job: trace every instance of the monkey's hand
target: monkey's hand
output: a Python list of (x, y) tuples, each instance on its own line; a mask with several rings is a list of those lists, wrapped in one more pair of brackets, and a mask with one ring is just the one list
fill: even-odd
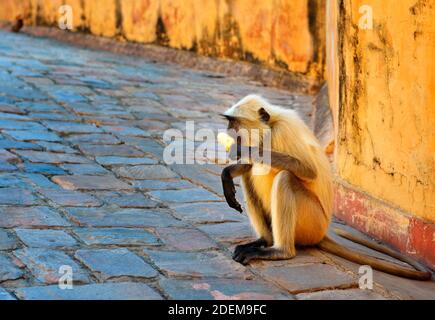
[(235, 196), (236, 194), (236, 190), (234, 184), (234, 182), (231, 176), (229, 171), (225, 168), (222, 173), (222, 182), (224, 195), (227, 202), (230, 207), (240, 212), (242, 214), (243, 210), (240, 204), (237, 200)]

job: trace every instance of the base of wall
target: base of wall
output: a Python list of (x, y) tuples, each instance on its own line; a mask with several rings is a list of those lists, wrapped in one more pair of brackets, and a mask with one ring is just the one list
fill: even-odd
[(353, 227), (391, 246), (402, 253), (409, 256), (418, 261), (423, 263), (433, 270), (435, 270), (435, 225), (427, 221), (412, 216), (362, 192), (342, 181), (336, 181), (335, 190), (335, 202), (334, 207), (336, 217)]
[[(310, 79), (299, 74), (290, 72), (274, 70), (261, 65), (253, 64), (247, 62), (201, 56), (193, 52), (189, 51), (170, 48), (153, 44), (146, 44), (131, 42), (120, 41), (110, 38), (101, 37), (81, 32), (72, 32), (55, 28), (39, 26), (25, 26), (21, 32), (32, 36), (49, 38), (79, 46), (92, 49), (103, 50), (126, 55), (137, 56), (159, 62), (165, 63), (172, 62), (184, 67), (212, 72), (216, 72), (231, 76), (238, 76), (262, 83), (263, 85), (288, 90), (297, 93), (310, 94), (314, 94), (318, 92), (323, 82), (318, 80)], [(9, 31), (12, 23), (5, 21), (0, 21), (0, 28)]]

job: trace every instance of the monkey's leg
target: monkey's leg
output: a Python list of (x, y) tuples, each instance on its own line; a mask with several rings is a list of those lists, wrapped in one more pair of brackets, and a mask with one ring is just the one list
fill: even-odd
[(251, 259), (282, 260), (293, 258), (296, 254), (295, 245), (296, 209), (296, 199), (292, 183), (295, 178), (294, 175), (286, 171), (281, 171), (274, 179), (272, 190), (271, 205), (271, 220), (273, 239), (273, 247), (269, 248), (259, 248), (252, 247), (241, 252), (234, 259), (243, 264), (247, 264)]
[(233, 259), (236, 259), (238, 255), (245, 251), (250, 249), (253, 248), (257, 248), (264, 247), (268, 246), (268, 242), (264, 239), (262, 238), (260, 238), (252, 242), (246, 244), (238, 245), (235, 248), (233, 255)]

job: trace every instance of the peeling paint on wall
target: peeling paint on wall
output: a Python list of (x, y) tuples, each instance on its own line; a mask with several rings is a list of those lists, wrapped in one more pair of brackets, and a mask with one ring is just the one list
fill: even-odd
[[(399, 2), (391, 0), (341, 0), (340, 4), (339, 23), (340, 36), (339, 45), (339, 74), (340, 80), (339, 93), (340, 97), (339, 110), (337, 169), (339, 176), (351, 184), (376, 197), (430, 222), (435, 222), (435, 73), (435, 63), (433, 59), (435, 55), (435, 3), (430, 0), (404, 0)], [(357, 24), (360, 16), (358, 10), (361, 5), (371, 5), (374, 11), (374, 30), (360, 30)]]

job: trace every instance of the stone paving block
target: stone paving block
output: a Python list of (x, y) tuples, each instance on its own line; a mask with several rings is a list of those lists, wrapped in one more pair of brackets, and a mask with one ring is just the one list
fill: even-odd
[(18, 158), (17, 156), (3, 149), (0, 149), (0, 160), (7, 162), (16, 163), (17, 163), (19, 159)]
[(70, 154), (59, 153), (45, 152), (37, 151), (17, 150), (16, 153), (20, 156), (26, 159), (31, 162), (38, 163), (48, 163), (52, 164), (71, 163), (91, 163), (90, 160), (82, 156)]
[(13, 296), (4, 289), (2, 288), (0, 288), (0, 301), (12, 300), (16, 300)]
[(90, 207), (94, 207), (101, 206), (103, 203), (93, 196), (89, 194), (81, 192), (76, 191), (64, 190), (56, 190), (42, 189), (38, 191), (44, 195), (44, 196), (57, 204), (61, 206), (67, 206)]
[(72, 220), (82, 226), (113, 227), (155, 227), (178, 226), (185, 226), (185, 223), (175, 219), (167, 213), (163, 212), (143, 209), (128, 209), (106, 208), (66, 208), (66, 209)]
[(61, 141), (61, 138), (59, 136), (52, 132), (41, 130), (36, 131), (32, 130), (5, 130), (4, 133), (14, 139), (22, 141), (35, 141), (39, 140), (46, 141)]
[(46, 284), (59, 284), (59, 278), (65, 273), (59, 272), (62, 266), (68, 266), (72, 268), (73, 274), (73, 283), (88, 283), (90, 279), (86, 271), (82, 268), (66, 254), (64, 252), (60, 251), (43, 248), (27, 248), (14, 251), (14, 255), (27, 267), (35, 278), (39, 281)]
[(7, 162), (1, 161), (0, 159), (0, 171), (16, 171), (17, 169), (18, 168), (13, 165)]
[(15, 172), (17, 173), (0, 173), (0, 187), (15, 187), (23, 189), (33, 190), (40, 187), (43, 188), (49, 188), (53, 189), (60, 188), (59, 186), (53, 183), (44, 176), (39, 174), (27, 173), (21, 173)]
[(169, 228), (157, 228), (156, 233), (163, 242), (168, 246), (170, 250), (193, 251), (206, 250), (217, 249), (218, 247), (217, 243), (212, 240), (201, 232), (195, 229), (191, 228), (184, 228), (173, 227)]
[(102, 165), (106, 166), (121, 165), (144, 165), (157, 164), (157, 161), (146, 157), (135, 158), (125, 157), (109, 156), (105, 156), (103, 157), (96, 157), (96, 161)]
[(0, 112), (5, 113), (17, 114), (21, 114), (22, 115), (26, 113), (20, 108), (12, 105), (10, 105), (0, 104)]
[(70, 173), (76, 175), (106, 175), (110, 172), (98, 164), (65, 164), (60, 166), (66, 170)]
[(20, 120), (23, 121), (31, 120), (30, 118), (24, 115), (15, 114), (11, 113), (6, 113), (0, 112), (0, 119)]
[(0, 229), (0, 250), (6, 250), (15, 249), (18, 245), (17, 239), (7, 230), (5, 229)]
[(11, 280), (15, 280), (23, 277), (24, 275), (23, 271), (19, 268), (12, 258), (8, 255), (3, 253), (0, 253), (0, 282)]
[(183, 177), (197, 184), (202, 185), (206, 187), (211, 190), (217, 194), (223, 194), (222, 188), (222, 184), (220, 175), (216, 175), (212, 174), (208, 171), (202, 169), (201, 166), (195, 165), (190, 165), (176, 164), (169, 167)]
[(45, 141), (39, 141), (36, 143), (45, 149), (45, 150), (50, 152), (65, 153), (70, 153), (72, 154), (77, 153), (79, 152), (75, 150), (70, 147), (60, 143), (49, 142)]
[(28, 190), (23, 189), (19, 188), (0, 188), (0, 205), (35, 205), (41, 202)]
[(159, 283), (163, 290), (168, 295), (170, 299), (181, 300), (275, 300), (294, 299), (291, 295), (285, 293), (281, 290), (265, 282), (256, 280), (217, 279), (188, 280), (170, 279), (162, 279)]
[(31, 173), (39, 173), (47, 175), (60, 175), (65, 174), (65, 171), (60, 168), (57, 166), (49, 164), (39, 163), (25, 163), (23, 167), (24, 171)]
[(59, 226), (67, 226), (70, 224), (62, 218), (59, 214), (48, 207), (38, 206), (40, 207), (13, 207), (10, 206), (6, 207), (0, 207), (0, 227), (8, 228), (17, 227), (32, 226), (36, 227)]
[(140, 157), (144, 156), (144, 153), (132, 146), (126, 145), (99, 145), (83, 144), (79, 144), (79, 149), (84, 153), (93, 156), (112, 156), (135, 157)]
[(26, 142), (11, 140), (1, 139), (0, 142), (0, 148), (7, 149), (21, 149), (38, 150), (42, 150), (42, 147), (34, 143)]
[(9, 130), (21, 130), (38, 131), (42, 131), (46, 130), (46, 128), (40, 124), (36, 122), (25, 121), (9, 120), (0, 120), (0, 129)]
[(71, 133), (98, 133), (102, 132), (102, 130), (94, 125), (75, 122), (53, 121), (44, 121), (43, 124), (48, 128), (52, 130), (57, 132), (70, 134)]
[(60, 230), (42, 229), (15, 229), (16, 234), (25, 245), (29, 247), (45, 248), (52, 247), (71, 247), (76, 245), (77, 241), (72, 237), (64, 231)]
[(254, 269), (266, 279), (275, 283), (287, 289), (290, 293), (295, 294), (301, 293), (305, 291), (315, 291), (333, 289), (342, 289), (356, 287), (358, 286), (358, 280), (349, 274), (339, 270), (333, 266), (325, 264), (316, 264), (298, 265), (290, 266), (286, 264), (275, 266), (266, 265)]
[(186, 180), (183, 180), (179, 179), (177, 180), (146, 180), (132, 181), (132, 184), (134, 188), (142, 190), (167, 190), (188, 189), (192, 189), (196, 187), (196, 186)]
[(30, 102), (26, 101), (24, 102), (20, 102), (16, 104), (21, 108), (23, 108), (27, 111), (49, 112), (60, 112), (64, 111), (64, 108), (58, 105), (36, 102)]
[(296, 295), (297, 300), (386, 300), (386, 298), (379, 294), (373, 291), (369, 290), (353, 289), (347, 290), (329, 290), (317, 292), (308, 293), (304, 293)]
[(169, 179), (178, 178), (177, 174), (172, 171), (166, 167), (161, 165), (138, 165), (136, 166), (131, 166), (119, 167), (112, 169), (116, 174), (122, 177), (138, 180)]
[(116, 135), (125, 136), (140, 136), (144, 137), (149, 136), (149, 134), (143, 130), (135, 127), (125, 126), (102, 126), (101, 128), (105, 131), (112, 134)]
[(81, 134), (77, 135), (73, 134), (66, 137), (65, 139), (70, 142), (74, 144), (87, 144), (85, 143), (100, 144), (109, 145), (113, 144), (115, 145), (120, 143), (121, 141), (117, 138), (114, 136), (110, 134)]
[(146, 284), (135, 282), (120, 282), (116, 283), (107, 283), (83, 285), (75, 285), (72, 290), (61, 290), (58, 285), (21, 288), (14, 290), (18, 298), (26, 300), (161, 300), (162, 298), (157, 292)]
[(113, 192), (99, 192), (95, 195), (100, 199), (108, 204), (113, 204), (118, 206), (122, 208), (154, 208), (159, 206), (159, 203), (147, 197), (140, 193)]
[(184, 220), (184, 219), (194, 223), (202, 224), (205, 223), (212, 223), (235, 222), (248, 221), (247, 215), (243, 215), (232, 209), (228, 207), (227, 203), (221, 202), (213, 202), (209, 203), (203, 202), (197, 202), (199, 203), (177, 204), (169, 204), (169, 207), (174, 210), (175, 215), (180, 218)]
[(199, 278), (208, 277), (231, 278), (235, 278), (244, 279), (249, 276), (247, 275), (245, 267), (231, 260), (219, 252), (209, 252), (205, 253), (201, 252), (196, 253), (186, 252), (157, 251), (145, 249), (144, 253), (148, 255), (156, 266), (167, 276), (172, 277), (178, 277)]
[(52, 178), (53, 182), (59, 184), (62, 188), (70, 190), (126, 190), (131, 189), (131, 186), (112, 176), (107, 175), (103, 176), (89, 175), (74, 175), (70, 176), (55, 176)]
[(204, 189), (200, 188), (196, 188), (194, 189), (170, 190), (159, 190), (148, 192), (149, 195), (162, 201), (167, 202), (187, 203), (191, 202), (214, 201), (222, 201), (222, 199), (210, 192)]
[(162, 244), (157, 237), (150, 232), (141, 229), (123, 228), (75, 228), (73, 231), (86, 245), (117, 245), (140, 246), (146, 245), (149, 246), (157, 246)]
[(163, 159), (163, 153), (164, 147), (154, 140), (152, 139), (143, 138), (139, 137), (129, 137), (125, 136), (120, 138), (127, 144), (136, 146), (136, 147), (145, 152), (153, 155), (157, 158), (161, 160)]
[(198, 227), (202, 231), (207, 234), (214, 239), (223, 242), (232, 243), (236, 243), (247, 242), (255, 240), (255, 235), (249, 222), (228, 222), (230, 223), (208, 224), (202, 225)]
[(59, 113), (49, 112), (45, 113), (37, 112), (32, 112), (28, 115), (33, 119), (41, 120), (68, 121), (77, 121), (81, 119), (73, 114), (65, 113)]
[(155, 278), (159, 273), (138, 256), (127, 249), (123, 248), (118, 249), (105, 249), (83, 250), (79, 250), (75, 253), (75, 257), (85, 265), (101, 279), (106, 280), (124, 277), (147, 278)]

